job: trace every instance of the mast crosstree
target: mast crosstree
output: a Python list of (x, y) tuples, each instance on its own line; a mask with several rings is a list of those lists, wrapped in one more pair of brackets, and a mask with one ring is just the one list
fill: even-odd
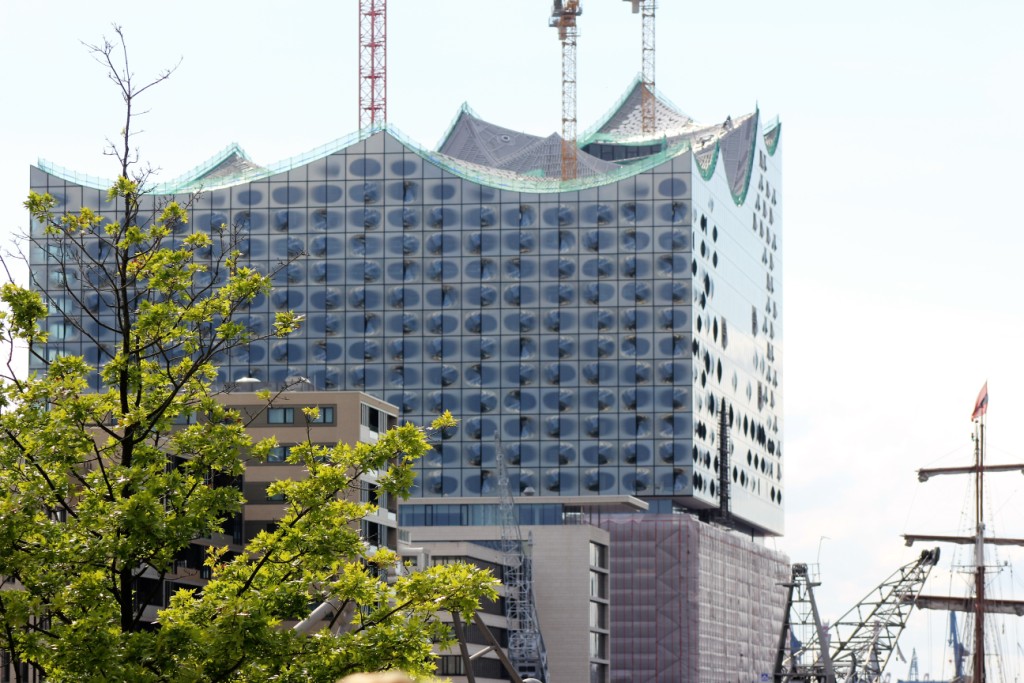
[(1013, 545), (1024, 546), (1024, 539), (986, 537), (983, 512), (984, 498), (984, 474), (989, 473), (1017, 471), (1024, 473), (1024, 464), (985, 465), (985, 433), (988, 396), (987, 381), (978, 396), (972, 416), (974, 427), (974, 464), (970, 466), (922, 469), (917, 472), (919, 480), (924, 482), (935, 476), (953, 474), (973, 474), (975, 482), (974, 517), (974, 534), (969, 536), (945, 536), (908, 534), (904, 536), (908, 546), (917, 541), (942, 542), (974, 545), (974, 595), (965, 597), (933, 596), (917, 596), (916, 603), (919, 608), (959, 611), (974, 614), (973, 634), (972, 683), (986, 683), (986, 670), (985, 615), (998, 613), (1024, 616), (1024, 601), (990, 599), (986, 597), (984, 545)]

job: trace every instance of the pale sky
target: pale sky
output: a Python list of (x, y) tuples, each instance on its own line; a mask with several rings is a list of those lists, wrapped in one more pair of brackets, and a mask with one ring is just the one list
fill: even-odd
[[(870, 0), (850, 4), (803, 0), (707, 2), (660, 1), (657, 28), (657, 89), (698, 121), (712, 123), (759, 108), (764, 116), (782, 118), (784, 214), (784, 356), (786, 536), (771, 542), (794, 560), (821, 564), (819, 598), (825, 618), (837, 617), (919, 550), (904, 548), (900, 533), (958, 533), (965, 488), (957, 482), (916, 483), (918, 467), (967, 463), (971, 455), (969, 414), (984, 381), (990, 385), (990, 462), (1024, 462), (1024, 449), (1012, 435), (1024, 410), (1024, 267), (1024, 231), (1016, 192), (1024, 185), (1022, 107), (1024, 3), (1010, 1)], [(6, 0), (0, 7), (0, 230), (6, 236), (24, 227), (29, 165), (39, 157), (82, 172), (111, 177), (116, 166), (102, 154), (104, 138), (121, 129), (121, 100), (79, 42), (99, 42), (113, 21), (125, 26), (135, 73), (143, 78), (184, 58), (173, 78), (146, 97), (139, 149), (169, 180), (237, 141), (257, 163), (272, 163), (342, 137), (357, 128), (357, 3), (240, 1), (147, 3)], [(464, 101), (494, 123), (544, 136), (560, 128), (558, 37), (547, 25), (550, 0), (390, 0), (389, 5), (389, 122), (424, 146), (433, 148)], [(582, 132), (612, 106), (640, 69), (640, 21), (621, 0), (585, 0), (579, 39), (578, 120)], [(907, 657), (916, 646), (923, 674), (950, 677), (942, 667), (946, 614), (919, 614), (900, 645)], [(1024, 537), (1024, 477), (1007, 473), (990, 495), (998, 535)], [(1024, 553), (1005, 553), (1004, 577), (1024, 600)], [(1023, 656), (1020, 624), (1009, 623), (1007, 662)], [(949, 590), (948, 561), (930, 592)], [(906, 663), (889, 666), (894, 678), (907, 676)]]

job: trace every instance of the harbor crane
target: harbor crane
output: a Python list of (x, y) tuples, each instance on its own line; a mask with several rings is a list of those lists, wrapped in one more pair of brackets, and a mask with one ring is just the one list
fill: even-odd
[(778, 683), (876, 683), (895, 648), (919, 593), (932, 569), (938, 563), (939, 549), (924, 550), (916, 560), (899, 568), (870, 592), (858, 603), (830, 626), (821, 620), (813, 589), (821, 584), (812, 581), (806, 564), (793, 565), (791, 582), (783, 585), (788, 588), (786, 609), (777, 649), (773, 682)]

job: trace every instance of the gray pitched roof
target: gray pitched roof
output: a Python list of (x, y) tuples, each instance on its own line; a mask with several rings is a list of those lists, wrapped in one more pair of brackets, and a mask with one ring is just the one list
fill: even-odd
[(750, 176), (754, 137), (758, 133), (759, 117), (757, 112), (741, 116), (734, 120), (730, 115), (720, 124), (704, 125), (696, 122), (656, 92), (656, 133), (646, 134), (642, 132), (641, 105), (644, 86), (638, 77), (619, 101), (605, 117), (583, 137), (583, 144), (594, 142), (624, 145), (665, 141), (668, 145), (687, 144), (693, 151), (698, 163), (706, 170), (715, 159), (717, 149), (731, 189), (735, 195), (743, 194)]
[(754, 137), (757, 133), (759, 116), (752, 114), (741, 118), (734, 126), (729, 118), (724, 126), (726, 129), (719, 141), (722, 160), (725, 165), (726, 177), (734, 194), (738, 194), (744, 191), (752, 165), (751, 156), (754, 150)]
[[(620, 99), (599, 123), (583, 134), (581, 144), (597, 142), (628, 144), (666, 140), (670, 144), (688, 142), (693, 149), (698, 151), (706, 147), (714, 147), (714, 142), (722, 138), (735, 127), (731, 117), (719, 124), (702, 124), (695, 121), (659, 93), (655, 91), (656, 131), (652, 134), (643, 132), (641, 105), (644, 86), (638, 77)], [(739, 118), (740, 122), (751, 115)]]
[(540, 137), (512, 130), (486, 122), (476, 116), (468, 106), (463, 104), (455, 121), (439, 147), (438, 151), (448, 156), (484, 166), (502, 168), (504, 161), (539, 141)]
[[(559, 177), (561, 173), (561, 154), (562, 138), (557, 134), (541, 137), (511, 130), (485, 121), (476, 116), (467, 106), (463, 105), (453, 125), (437, 150), (447, 156), (481, 166), (527, 175), (541, 175), (545, 177)], [(616, 165), (577, 151), (577, 177), (581, 178), (606, 173), (616, 169)]]
[[(642, 114), (641, 105), (645, 86), (637, 79), (620, 102), (590, 134), (591, 136), (620, 141), (629, 141), (652, 137), (642, 132)], [(680, 136), (702, 127), (655, 92), (655, 118), (657, 130), (656, 138)]]

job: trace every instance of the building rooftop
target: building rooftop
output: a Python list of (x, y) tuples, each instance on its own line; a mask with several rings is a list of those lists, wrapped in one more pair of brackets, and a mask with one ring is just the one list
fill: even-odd
[[(481, 166), (513, 172), (520, 175), (559, 178), (561, 174), (561, 159), (562, 137), (555, 133), (545, 138), (515, 131), (481, 120), (465, 103), (437, 150), (450, 157)], [(616, 164), (601, 160), (581, 151), (577, 155), (577, 178), (608, 174), (618, 169)]]
[[(554, 133), (545, 137), (517, 131), (481, 119), (468, 105), (463, 104), (436, 151), (421, 147), (392, 125), (360, 131), (302, 154), (265, 166), (254, 163), (236, 142), (177, 178), (150, 188), (154, 194), (177, 194), (247, 183), (282, 174), (355, 145), (384, 130), (409, 150), (454, 175), (491, 187), (528, 192), (556, 192), (586, 189), (635, 175), (692, 150), (701, 174), (709, 178), (721, 160), (735, 199), (742, 200), (751, 176), (754, 136), (761, 126), (758, 111), (712, 125), (699, 124), (656, 91), (657, 133), (644, 135), (640, 127), (640, 107), (643, 85), (637, 78), (610, 111), (577, 142), (582, 147), (595, 143), (607, 145), (656, 145), (660, 151), (613, 163), (579, 150), (577, 179), (561, 180), (561, 137)], [(82, 186), (105, 190), (112, 184), (111, 180), (84, 175), (40, 159), (37, 166), (45, 172)], [(771, 150), (778, 142), (780, 125), (774, 121), (763, 127), (762, 134)]]
[(655, 139), (690, 137), (705, 134), (711, 135), (719, 126), (706, 126), (696, 122), (655, 90), (655, 111), (656, 133), (652, 135), (643, 133), (641, 105), (644, 86), (638, 77), (613, 107), (591, 128), (582, 135), (581, 144), (600, 141), (624, 144), (649, 141)]

